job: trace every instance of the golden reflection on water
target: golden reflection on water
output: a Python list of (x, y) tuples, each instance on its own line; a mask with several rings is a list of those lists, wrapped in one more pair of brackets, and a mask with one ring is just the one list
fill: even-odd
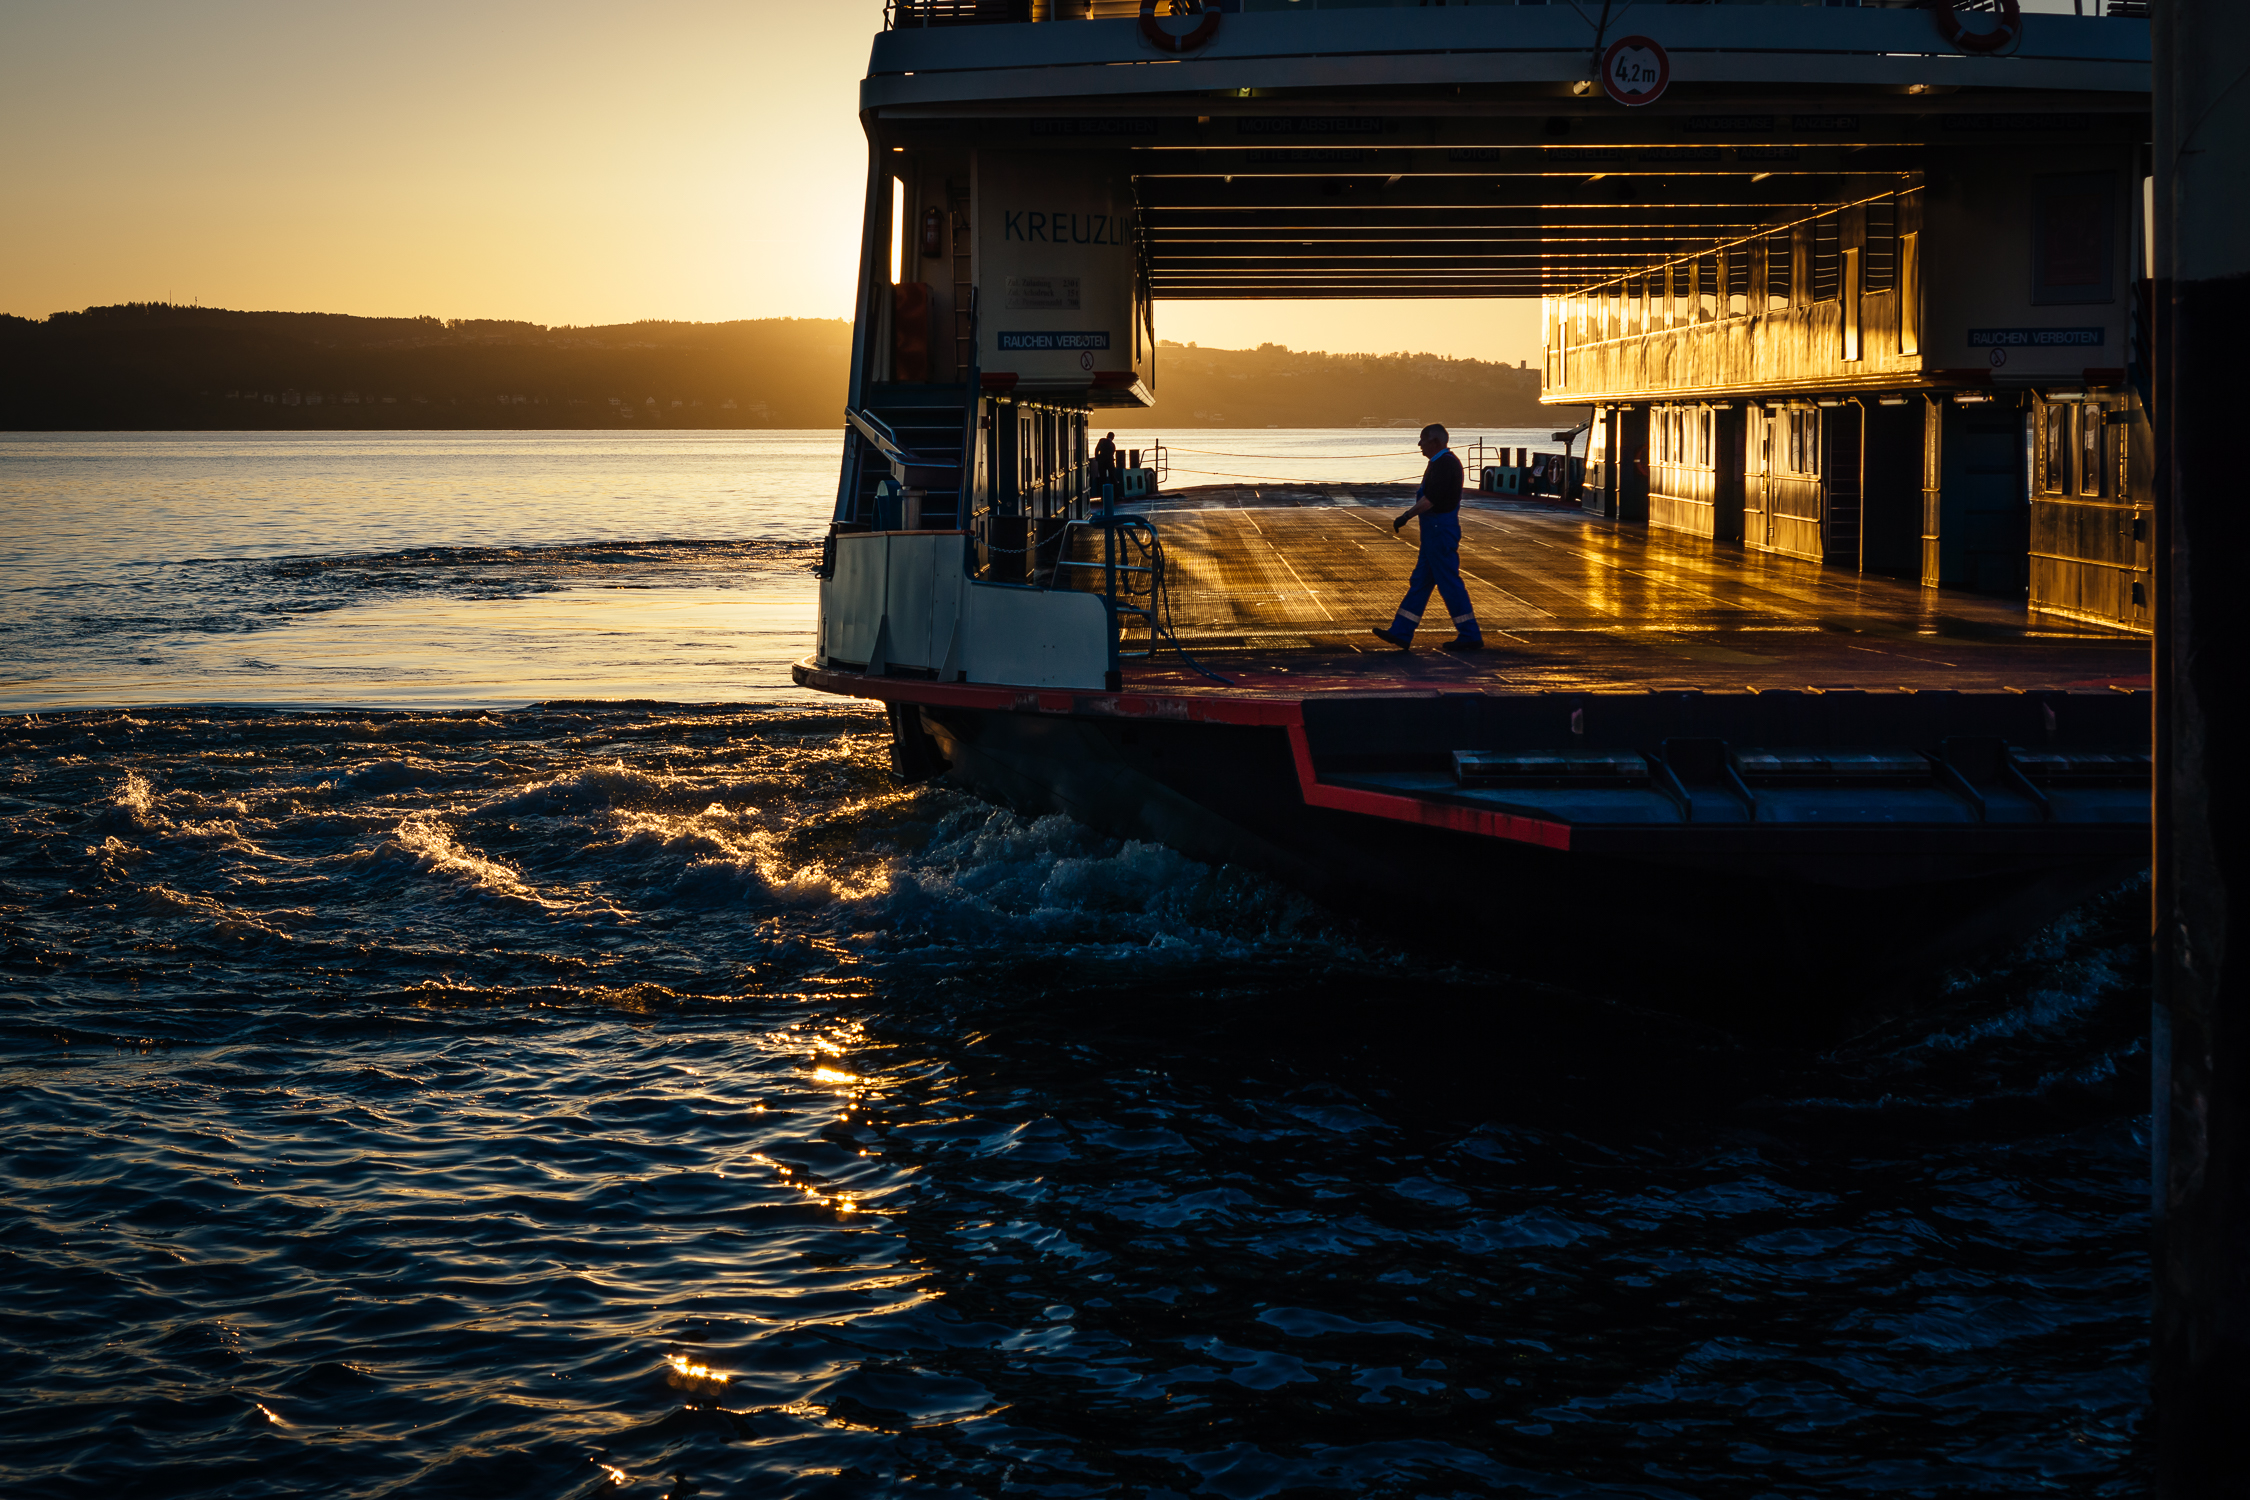
[(792, 570), (747, 578), (740, 587), (567, 588), (530, 597), (385, 600), (287, 616), (286, 624), (247, 641), (239, 634), (178, 627), (135, 638), (138, 666), (105, 657), (31, 678), (0, 670), (0, 699), (31, 708), (190, 701), (347, 702), (389, 708), (452, 707), (591, 698), (647, 698), (686, 702), (829, 701), (794, 685), (790, 666), (812, 646), (817, 580)]
[(731, 1381), (731, 1375), (719, 1371), (709, 1366), (693, 1362), (683, 1355), (675, 1353), (665, 1357), (672, 1370), (675, 1383), (685, 1382), (723, 1385)]

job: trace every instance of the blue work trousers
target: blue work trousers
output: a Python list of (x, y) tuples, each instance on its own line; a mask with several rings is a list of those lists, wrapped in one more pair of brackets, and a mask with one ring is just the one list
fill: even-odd
[(1457, 512), (1433, 512), (1419, 517), (1420, 548), (1407, 592), (1389, 633), (1401, 641), (1410, 639), (1419, 625), (1433, 587), (1440, 594), (1461, 640), (1481, 644), (1481, 632), (1461, 576), (1459, 561), (1460, 527)]

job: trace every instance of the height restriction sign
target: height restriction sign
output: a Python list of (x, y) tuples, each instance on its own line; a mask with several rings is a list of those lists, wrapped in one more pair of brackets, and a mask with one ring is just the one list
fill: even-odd
[(1669, 59), (1663, 48), (1652, 39), (1637, 35), (1620, 38), (1605, 51), (1601, 66), (1601, 82), (1606, 94), (1622, 104), (1634, 107), (1651, 103), (1663, 93), (1669, 81)]

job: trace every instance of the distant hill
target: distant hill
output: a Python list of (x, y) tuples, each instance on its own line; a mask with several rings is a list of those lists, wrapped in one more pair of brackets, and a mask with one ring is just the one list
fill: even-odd
[(1174, 428), (1419, 426), (1435, 421), (1456, 429), (1562, 427), (1584, 419), (1578, 410), (1538, 406), (1541, 372), (1532, 368), (1422, 354), (1361, 355), (1300, 352), (1269, 343), (1252, 350), (1207, 350), (1162, 341), (1157, 354), (1156, 407), (1134, 425)]
[[(841, 425), (852, 330), (845, 320), (775, 319), (715, 323), (647, 322), (582, 328), (518, 322), (234, 311), (162, 304), (125, 304), (31, 319), (0, 315), (0, 427), (17, 430), (278, 429), (827, 428)], [(1172, 428), (1447, 424), (1463, 428), (1563, 426), (1564, 412), (1538, 407), (1539, 371), (1423, 354), (1329, 355), (1265, 344), (1254, 350), (1211, 350), (1165, 342), (1157, 357), (1158, 406), (1134, 423)]]
[(131, 304), (53, 315), (42, 322), (0, 315), (0, 426), (16, 429), (293, 429), (673, 427), (796, 428), (839, 426), (849, 364), (850, 326), (845, 320), (779, 319), (703, 324), (653, 321), (582, 329), (515, 322), (232, 311), (157, 304)]

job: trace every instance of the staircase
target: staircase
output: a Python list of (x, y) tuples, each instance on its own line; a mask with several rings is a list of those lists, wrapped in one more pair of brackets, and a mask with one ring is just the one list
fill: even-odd
[[(900, 449), (950, 473), (934, 474), (922, 504), (923, 529), (959, 529), (962, 523), (961, 487), (973, 473), (973, 453), (965, 440), (975, 393), (971, 384), (889, 383), (866, 386), (860, 413), (889, 432)], [(847, 422), (848, 461), (854, 469), (852, 522), (871, 529), (875, 520), (875, 496), (881, 481), (892, 477), (892, 460), (863, 433)]]

